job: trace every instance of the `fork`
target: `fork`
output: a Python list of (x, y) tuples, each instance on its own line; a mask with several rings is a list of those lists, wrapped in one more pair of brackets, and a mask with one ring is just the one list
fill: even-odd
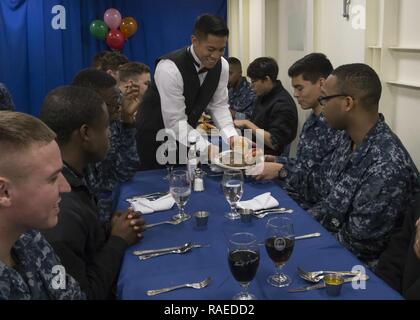
[(164, 224), (178, 225), (179, 224), (188, 219), (175, 219), (177, 220), (172, 220), (162, 221), (157, 223), (149, 224), (144, 226), (145, 228), (149, 228)]
[(169, 247), (157, 249), (139, 250), (137, 250), (133, 251), (133, 254), (137, 256), (146, 255), (157, 253), (167, 252), (181, 248), (185, 246), (187, 246), (192, 242), (188, 242), (179, 246), (173, 247)]
[(153, 296), (162, 293), (186, 287), (191, 288), (197, 289), (201, 289), (207, 286), (211, 281), (211, 277), (208, 277), (202, 281), (194, 283), (188, 283), (175, 286), (171, 287), (153, 290), (149, 290), (145, 293), (149, 296)]
[(322, 280), (325, 276), (325, 275), (330, 273), (342, 275), (340, 276), (356, 276), (360, 274), (361, 273), (356, 272), (346, 271), (321, 271), (307, 272), (302, 269), (299, 267), (297, 267), (297, 271), (299, 275), (300, 276), (304, 279), (311, 282), (318, 282)]
[(209, 245), (202, 245), (198, 244), (188, 243), (188, 244), (170, 251), (160, 252), (139, 256), (139, 260), (146, 260), (152, 258), (157, 257), (168, 254), (183, 254), (188, 252), (195, 248), (198, 248), (209, 247)]

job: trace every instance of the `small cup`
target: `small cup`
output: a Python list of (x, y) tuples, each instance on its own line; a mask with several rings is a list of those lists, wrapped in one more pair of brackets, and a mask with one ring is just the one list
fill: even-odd
[(326, 291), (329, 296), (337, 296), (340, 294), (342, 285), (344, 281), (343, 277), (338, 274), (328, 274), (324, 277), (324, 281), (326, 285)]
[(194, 213), (196, 223), (196, 227), (199, 229), (203, 229), (207, 227), (209, 212), (205, 211), (199, 211)]
[(244, 223), (251, 223), (252, 221), (252, 217), (253, 213), (251, 209), (243, 209), (239, 208), (238, 210), (240, 214), (241, 218), (241, 222)]

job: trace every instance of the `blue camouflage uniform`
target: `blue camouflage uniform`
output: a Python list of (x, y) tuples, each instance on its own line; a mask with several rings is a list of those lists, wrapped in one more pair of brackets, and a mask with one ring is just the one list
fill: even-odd
[(87, 183), (90, 189), (94, 194), (96, 198), (99, 211), (99, 217), (102, 222), (109, 222), (112, 215), (112, 192), (118, 183), (129, 180), (138, 171), (140, 162), (136, 147), (136, 141), (135, 139), (136, 129), (128, 125), (124, 124), (119, 120), (110, 122), (110, 148), (105, 159), (102, 161), (88, 166), (86, 171)]
[(381, 114), (377, 122), (364, 138), (361, 144), (353, 151), (351, 137), (347, 134), (343, 135), (337, 148), (323, 164), (322, 169), (322, 178), (318, 190), (323, 200), (311, 207), (308, 211), (330, 231), (335, 233), (339, 242), (372, 268), (376, 267), (377, 259), (386, 247), (392, 234), (402, 225), (403, 215), (408, 209), (416, 193), (420, 190), (419, 181), (419, 173), (410, 156), (398, 138), (391, 130)]
[(30, 300), (28, 299), (42, 300), (85, 299), (85, 294), (82, 293), (79, 285), (74, 278), (67, 274), (65, 276), (65, 288), (61, 288), (59, 281), (54, 278), (58, 276), (58, 273), (53, 273), (53, 266), (62, 266), (60, 261), (49, 244), (39, 232), (34, 230), (30, 230), (19, 237), (12, 249), (12, 256), (17, 265), (13, 269), (0, 261), (0, 300)]
[(15, 108), (11, 95), (8, 90), (4, 84), (0, 83), (0, 111), (3, 110), (13, 111)]
[(257, 98), (255, 94), (251, 89), (250, 84), (245, 77), (242, 77), (240, 84), (238, 88), (230, 88), (228, 92), (230, 108), (237, 112), (236, 113), (234, 119), (241, 120), (246, 119), (250, 119), (251, 115), (253, 111), (255, 102)]
[(336, 148), (344, 132), (330, 128), (326, 122), (323, 114), (317, 115), (312, 112), (304, 124), (300, 135), (297, 150), (296, 158), (291, 158), (279, 157), (278, 162), (283, 163), (284, 167), (288, 174), (284, 182), (283, 187), (289, 194), (293, 198), (304, 208), (307, 208), (319, 201), (316, 190), (319, 178), (320, 168), (323, 160), (329, 156)]

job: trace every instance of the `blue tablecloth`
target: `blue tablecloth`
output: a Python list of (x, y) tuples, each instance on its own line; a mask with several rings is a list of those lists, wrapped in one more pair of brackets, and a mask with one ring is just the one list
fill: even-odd
[[(186, 206), (186, 211), (191, 214), (199, 210), (205, 210), (210, 212), (209, 222), (206, 230), (195, 230), (193, 218), (179, 225), (162, 225), (147, 230), (139, 243), (129, 248), (125, 254), (118, 282), (118, 298), (123, 299), (161, 299), (174, 300), (185, 299), (189, 300), (200, 299), (229, 299), (241, 289), (230, 273), (227, 258), (227, 239), (231, 233), (242, 231), (254, 233), (260, 242), (264, 241), (265, 225), (270, 216), (260, 219), (254, 219), (250, 225), (243, 224), (240, 220), (230, 221), (223, 216), (230, 209), (220, 187), (221, 177), (207, 177), (205, 179), (206, 192), (193, 192)], [(293, 281), (290, 287), (300, 287), (308, 284), (297, 276), (296, 269), (299, 266), (306, 270), (351, 270), (354, 265), (363, 265), (359, 260), (337, 242), (324, 228), (287, 196), (279, 186), (272, 182), (262, 183), (246, 182), (242, 200), (248, 200), (255, 196), (268, 191), (279, 201), (281, 207), (293, 208), (294, 212), (286, 215), (293, 219), (295, 234), (299, 235), (316, 232), (320, 232), (322, 237), (296, 241), (293, 253), (283, 271), (292, 277)], [(316, 290), (300, 293), (289, 293), (286, 288), (275, 288), (266, 283), (266, 278), (275, 271), (274, 265), (267, 255), (264, 246), (260, 246), (260, 263), (257, 274), (250, 287), (250, 292), (254, 293), (258, 299), (290, 299), (294, 300), (305, 299), (402, 299), (400, 295), (366, 268), (367, 273), (370, 278), (366, 283), (366, 290), (354, 290), (350, 284), (344, 284), (340, 297), (334, 298), (327, 295), (325, 290)], [(120, 186), (116, 193), (117, 205), (118, 209), (127, 209), (128, 203), (124, 200), (131, 196), (168, 190), (168, 181), (163, 179), (166, 170), (140, 172), (130, 181)], [(188, 253), (167, 255), (142, 261), (131, 253), (135, 250), (177, 246), (191, 241), (195, 243), (207, 244), (211, 247), (195, 249)], [(167, 287), (188, 282), (196, 282), (204, 279), (210, 275), (213, 280), (209, 286), (200, 290), (186, 288), (150, 297), (145, 294), (147, 290)], [(175, 205), (173, 209), (144, 216), (147, 223), (151, 223), (169, 219), (178, 211)]]

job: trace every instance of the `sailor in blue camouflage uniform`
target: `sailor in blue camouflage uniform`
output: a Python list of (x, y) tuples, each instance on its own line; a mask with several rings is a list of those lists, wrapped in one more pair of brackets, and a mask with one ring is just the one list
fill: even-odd
[(50, 229), (57, 225), (59, 214), (59, 206), (61, 195), (72, 190), (61, 172), (63, 164), (59, 148), (55, 140), (56, 136), (54, 132), (37, 118), (18, 112), (0, 111), (0, 174), (0, 300), (19, 299), (84, 299), (85, 295), (81, 291), (79, 284), (66, 271), (52, 248), (37, 229)]
[(129, 124), (123, 123), (119, 120), (110, 121), (110, 148), (105, 159), (102, 161), (89, 166), (86, 171), (87, 175), (87, 182), (96, 197), (100, 220), (105, 223), (110, 221), (113, 210), (112, 192), (117, 185), (132, 178), (139, 168), (139, 159), (136, 147), (135, 139), (136, 129)]
[(97, 163), (89, 165), (86, 171), (87, 183), (96, 198), (99, 211), (99, 217), (102, 222), (108, 223), (113, 213), (112, 198), (112, 193), (115, 187), (121, 182), (127, 181), (138, 171), (140, 162), (136, 147), (134, 119), (134, 113), (138, 110), (129, 106), (123, 106), (123, 97), (121, 92), (116, 86), (116, 80), (104, 71), (92, 69), (86, 69), (78, 73), (73, 81), (73, 85), (87, 87), (92, 89), (100, 95), (106, 103), (110, 117), (110, 147), (105, 159)]
[(338, 142), (342, 132), (329, 127), (322, 113), (322, 107), (317, 100), (321, 94), (321, 88), (326, 79), (333, 70), (333, 66), (327, 57), (321, 53), (311, 53), (298, 60), (289, 68), (288, 72), (294, 91), (294, 96), (303, 110), (312, 110), (304, 124), (298, 142), (296, 158), (278, 157), (266, 156), (266, 160), (272, 162), (266, 162), (263, 173), (256, 178), (259, 179), (273, 179), (278, 178), (278, 181), (289, 194), (293, 198), (305, 208), (317, 202), (317, 199), (312, 199), (315, 194), (316, 187), (313, 182), (319, 172), (321, 164), (325, 158), (334, 151)]
[(6, 86), (2, 83), (0, 83), (0, 111), (2, 110), (6, 110), (13, 111), (15, 108), (15, 106), (11, 95)]
[(234, 57), (229, 57), (227, 60), (229, 64), (229, 68), (228, 93), (229, 100), (228, 101), (232, 115), (234, 120), (250, 119), (253, 111), (255, 102), (257, 98), (255, 94), (252, 90), (250, 84), (246, 78), (242, 76), (242, 66), (240, 60)]
[(307, 210), (330, 231), (335, 234), (339, 242), (372, 268), (376, 266), (379, 255), (384, 251), (393, 233), (401, 226), (404, 214), (412, 202), (416, 193), (420, 191), (419, 174), (410, 156), (398, 138), (385, 123), (383, 116), (378, 113), (378, 106), (382, 88), (379, 78), (373, 69), (364, 64), (351, 64), (339, 67), (328, 77), (323, 87), (320, 102), (324, 107), (324, 113), (328, 123), (333, 128), (346, 130), (337, 148), (323, 164), (321, 170), (322, 178), (318, 187), (318, 191), (322, 200)]
[[(51, 246), (39, 232), (34, 230), (30, 230), (19, 237), (12, 249), (12, 255), (18, 263), (15, 267), (9, 267), (0, 260), (0, 300), (44, 300), (85, 299), (85, 294), (81, 292), (80, 287), (76, 280), (68, 274), (63, 274), (61, 280), (59, 270), (65, 270)], [(55, 267), (58, 270), (53, 273)], [(61, 283), (62, 279), (65, 283)]]
[(285, 163), (283, 169), (278, 174), (280, 180), (285, 177), (284, 188), (293, 199), (299, 203), (302, 208), (307, 208), (318, 202), (317, 191), (319, 187), (320, 173), (322, 163), (337, 147), (343, 132), (330, 128), (326, 122), (322, 113), (317, 116), (313, 111), (306, 121), (302, 129), (295, 159), (291, 158)]

